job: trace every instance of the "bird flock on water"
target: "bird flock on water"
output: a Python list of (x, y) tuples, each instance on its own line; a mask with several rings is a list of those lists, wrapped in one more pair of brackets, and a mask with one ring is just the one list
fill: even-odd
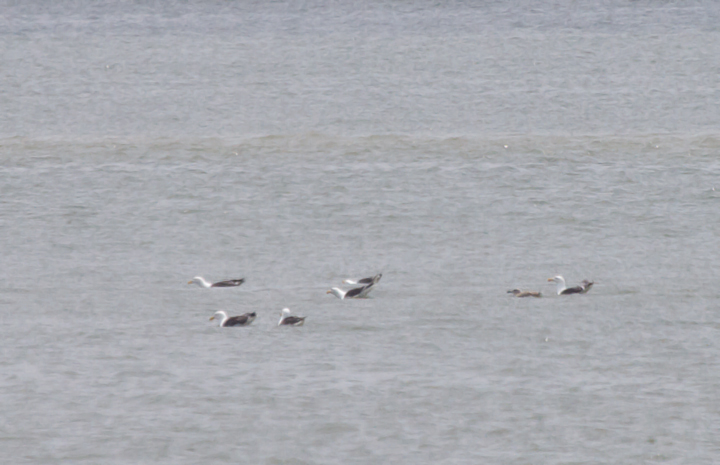
[[(381, 273), (374, 276), (357, 280), (353, 280), (349, 279), (343, 280), (343, 284), (359, 285), (360, 286), (346, 291), (338, 287), (334, 287), (327, 291), (327, 294), (332, 294), (342, 300), (350, 298), (365, 298), (380, 280), (382, 276)], [(210, 319), (210, 321), (217, 320), (220, 327), (235, 327), (248, 326), (254, 321), (257, 316), (256, 312), (248, 313), (236, 316), (229, 316), (225, 311), (219, 310)], [(190, 280), (187, 284), (196, 284), (201, 287), (206, 288), (220, 288), (237, 287), (241, 285), (245, 282), (245, 278), (222, 281), (213, 283), (206, 281), (203, 277), (197, 276)], [(283, 308), (281, 312), (281, 317), (276, 326), (303, 326), (306, 317), (291, 316), (289, 308)]]
[[(331, 294), (342, 300), (353, 298), (366, 298), (383, 276), (381, 272), (373, 276), (357, 280), (346, 279), (342, 283), (357, 286), (346, 291), (338, 287), (333, 287), (325, 293)], [(217, 320), (220, 327), (236, 327), (249, 326), (257, 317), (257, 312), (247, 313), (236, 316), (229, 316), (225, 311), (219, 310), (210, 317), (210, 321)], [(556, 283), (556, 294), (561, 295), (586, 294), (594, 285), (594, 281), (584, 280), (577, 286), (567, 288), (564, 276), (556, 275), (546, 281)], [(219, 288), (238, 287), (245, 282), (245, 278), (221, 281), (213, 283), (206, 281), (203, 277), (198, 276), (187, 282), (205, 288)], [(291, 316), (289, 308), (283, 308), (277, 326), (303, 326), (306, 317)], [(543, 296), (541, 291), (513, 289), (506, 292), (520, 298), (529, 297), (539, 298)]]

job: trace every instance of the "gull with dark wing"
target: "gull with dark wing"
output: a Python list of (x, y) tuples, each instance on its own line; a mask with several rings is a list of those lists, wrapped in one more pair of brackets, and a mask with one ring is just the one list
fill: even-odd
[(289, 308), (283, 308), (281, 313), (281, 317), (278, 323), (278, 326), (302, 326), (304, 323), (306, 317), (301, 317), (291, 316)]
[(341, 299), (342, 300), (349, 298), (362, 298), (367, 297), (368, 294), (372, 289), (375, 284), (371, 283), (370, 284), (360, 287), (352, 289), (345, 291), (339, 288), (334, 287), (327, 291), (326, 294), (332, 294)]
[(215, 320), (219, 320), (219, 327), (246, 326), (250, 325), (256, 317), (256, 312), (248, 313), (238, 316), (229, 317), (225, 311), (217, 311), (211, 318), (210, 316), (210, 321)]
[(205, 288), (218, 287), (234, 287), (239, 286), (244, 283), (245, 279), (244, 278), (240, 279), (229, 280), (213, 283), (207, 282), (203, 277), (197, 276), (188, 282), (189, 285), (194, 283), (200, 286)]
[(352, 285), (361, 284), (365, 285), (370, 284), (377, 284), (380, 280), (382, 277), (382, 273), (380, 273), (372, 277), (365, 278), (358, 280), (347, 279), (343, 280), (343, 283)]
[(557, 285), (557, 294), (559, 295), (582, 294), (587, 293), (593, 285), (594, 283), (587, 280), (583, 281), (582, 285), (569, 288), (567, 289), (565, 279), (559, 275), (552, 278), (548, 278), (548, 282), (555, 282)]
[(580, 293), (586, 293), (591, 289), (594, 284), (594, 282), (592, 282), (586, 279), (581, 282), (581, 286), (583, 289), (584, 290)]

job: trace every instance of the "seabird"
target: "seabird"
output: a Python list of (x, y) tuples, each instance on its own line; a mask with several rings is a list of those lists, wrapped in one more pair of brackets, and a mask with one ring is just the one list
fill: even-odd
[(219, 327), (244, 326), (250, 325), (256, 317), (256, 312), (248, 313), (239, 316), (229, 317), (225, 311), (217, 311), (211, 318), (210, 316), (210, 321), (217, 319), (221, 320), (220, 321)]
[(344, 291), (340, 288), (334, 287), (327, 291), (326, 294), (332, 294), (339, 298), (343, 300), (347, 298), (365, 298), (372, 289), (374, 285), (372, 282), (371, 284), (346, 291)]
[(281, 313), (281, 317), (278, 323), (278, 326), (284, 325), (295, 326), (302, 326), (306, 317), (302, 317), (290, 316), (290, 312), (289, 308), (283, 308)]
[(343, 283), (346, 284), (354, 285), (359, 284), (376, 284), (381, 279), (382, 275), (382, 273), (380, 273), (372, 277), (365, 278), (355, 281), (356, 280), (347, 279), (343, 280)]
[(207, 282), (203, 277), (197, 276), (187, 283), (191, 284), (195, 283), (202, 287), (206, 288), (215, 287), (235, 287), (240, 285), (244, 283), (245, 279), (244, 278), (240, 279), (230, 280), (213, 283)]
[(548, 282), (555, 282), (557, 285), (557, 294), (560, 295), (578, 294), (582, 293), (583, 294), (588, 292), (594, 283), (584, 280), (581, 286), (576, 286), (571, 288), (567, 288), (565, 281), (563, 277), (558, 275), (552, 278), (548, 278)]
[(519, 297), (534, 297), (538, 298), (542, 296), (541, 292), (535, 291), (522, 291), (518, 289), (515, 289), (507, 291), (507, 293), (512, 293), (514, 296)]
[(595, 283), (588, 280), (583, 280), (581, 284), (582, 288), (583, 286), (583, 291), (580, 293), (584, 293), (583, 294), (588, 292), (594, 284)]

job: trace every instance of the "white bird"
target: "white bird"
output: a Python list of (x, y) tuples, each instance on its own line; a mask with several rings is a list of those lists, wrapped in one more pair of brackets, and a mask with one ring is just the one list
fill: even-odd
[(217, 311), (211, 318), (210, 316), (210, 321), (218, 319), (220, 320), (219, 327), (245, 326), (250, 325), (256, 317), (256, 312), (248, 313), (239, 316), (229, 317), (225, 311)]
[(326, 294), (332, 294), (339, 298), (343, 300), (347, 298), (365, 298), (372, 289), (374, 285), (372, 282), (371, 284), (346, 291), (336, 287), (334, 287), (327, 291)]
[(343, 283), (346, 284), (354, 285), (359, 284), (376, 284), (381, 279), (382, 275), (382, 273), (380, 273), (376, 275), (375, 276), (361, 279), (356, 281), (357, 280), (347, 279), (343, 280)]
[(552, 278), (548, 278), (548, 282), (555, 282), (557, 285), (557, 295), (582, 294), (587, 293), (593, 285), (594, 283), (587, 280), (583, 281), (581, 286), (577, 286), (567, 289), (565, 279), (559, 275)]
[(244, 283), (245, 279), (244, 278), (240, 279), (229, 280), (213, 283), (207, 282), (203, 277), (197, 276), (188, 282), (189, 285), (194, 283), (200, 286), (205, 288), (216, 287), (235, 287), (240, 285)]
[(302, 317), (290, 316), (290, 312), (289, 308), (283, 308), (281, 313), (281, 317), (278, 323), (278, 326), (284, 325), (293, 326), (302, 326), (306, 317)]

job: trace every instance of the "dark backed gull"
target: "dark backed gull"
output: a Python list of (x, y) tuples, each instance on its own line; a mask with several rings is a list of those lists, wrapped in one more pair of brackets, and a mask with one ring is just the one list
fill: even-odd
[(228, 280), (214, 283), (210, 283), (206, 281), (203, 277), (197, 276), (187, 283), (190, 284), (197, 284), (202, 287), (206, 288), (215, 287), (235, 287), (240, 285), (244, 283), (245, 279), (244, 278), (240, 279)]
[(221, 327), (244, 326), (250, 325), (256, 317), (256, 312), (246, 313), (242, 315), (238, 316), (229, 317), (225, 311), (217, 311), (211, 318), (210, 316), (210, 321), (217, 319), (220, 320), (219, 325)]
[(367, 297), (367, 295), (372, 289), (374, 285), (373, 283), (364, 286), (344, 291), (340, 288), (334, 287), (327, 291), (326, 294), (332, 294), (339, 298), (343, 300), (347, 298), (362, 298)]
[(281, 313), (281, 317), (278, 323), (278, 326), (284, 325), (293, 326), (302, 326), (306, 317), (302, 317), (290, 316), (290, 312), (289, 308), (284, 308)]
[(361, 279), (356, 281), (356, 280), (347, 279), (343, 280), (343, 283), (346, 284), (356, 285), (357, 284), (374, 284), (378, 283), (382, 276), (382, 273), (380, 273), (376, 275), (375, 276)]
[(552, 278), (548, 278), (548, 282), (555, 282), (557, 285), (557, 295), (582, 294), (587, 293), (590, 289), (594, 283), (586, 280), (584, 280), (580, 286), (576, 286), (571, 288), (567, 288), (565, 280), (562, 276), (559, 275)]
[(583, 280), (581, 283), (582, 288), (583, 286), (583, 291), (580, 293), (584, 293), (583, 294), (588, 292), (594, 284), (595, 283), (588, 280)]

